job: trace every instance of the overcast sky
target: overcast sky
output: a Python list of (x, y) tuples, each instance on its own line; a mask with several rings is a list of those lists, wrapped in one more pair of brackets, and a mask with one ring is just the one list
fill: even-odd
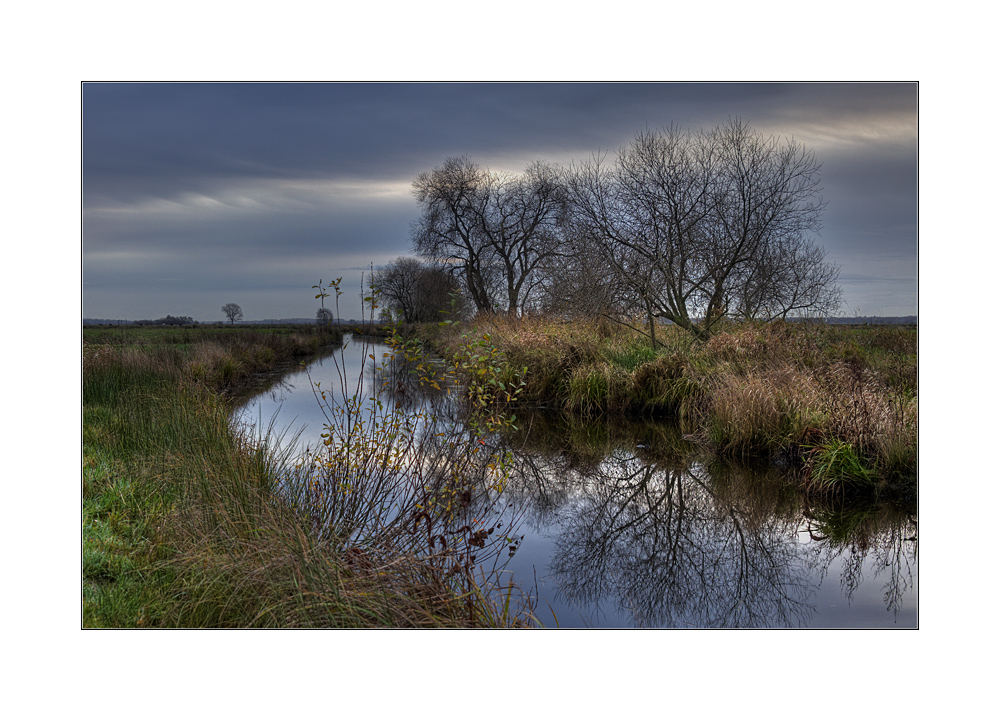
[(82, 84), (83, 194), (82, 227), (82, 316), (133, 320), (181, 314), (202, 321), (222, 320), (222, 304), (238, 302), (247, 320), (314, 316), (317, 306), (311, 285), (343, 276), (342, 318), (358, 317), (362, 270), (411, 253), (410, 226), (419, 213), (409, 187), (416, 175), (462, 153), (493, 169), (519, 171), (536, 158), (566, 166), (600, 151), (615, 152), (641, 131), (674, 124), (697, 131), (739, 117), (761, 133), (795, 139), (814, 151), (823, 165), (824, 225), (816, 240), (839, 267), (845, 315), (917, 315), (917, 86), (913, 83), (700, 84), (696, 83), (423, 83), (171, 84)]

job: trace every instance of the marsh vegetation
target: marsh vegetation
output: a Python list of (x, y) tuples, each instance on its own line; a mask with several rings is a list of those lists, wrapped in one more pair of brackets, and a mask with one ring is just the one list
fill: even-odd
[[(917, 332), (915, 328), (830, 326), (819, 323), (730, 324), (706, 341), (677, 326), (657, 326), (655, 334), (660, 347), (653, 349), (645, 334), (608, 320), (574, 321), (541, 317), (516, 318), (493, 316), (479, 318), (474, 327), (491, 335), (490, 346), (502, 367), (498, 382), (527, 373), (517, 407), (542, 407), (585, 417), (601, 415), (653, 415), (676, 422), (686, 437), (701, 443), (720, 456), (737, 461), (778, 463), (806, 490), (815, 495), (916, 495), (918, 413)], [(413, 330), (435, 351), (447, 352), (454, 347), (454, 328), (425, 324)]]
[[(506, 626), (526, 624), (520, 608), (502, 604), (479, 589), (467, 549), (482, 548), (489, 533), (457, 522), (427, 504), (428, 489), (419, 486), (420, 500), (392, 498), (391, 466), (379, 450), (380, 469), (361, 463), (393, 428), (399, 442), (406, 424), (395, 420), (352, 440), (343, 462), (348, 466), (342, 484), (322, 491), (323, 505), (301, 495), (321, 493), (319, 488), (293, 488), (288, 474), (296, 462), (264, 432), (255, 432), (230, 420), (230, 399), (222, 392), (290, 356), (298, 360), (330, 343), (339, 343), (343, 331), (309, 328), (277, 334), (251, 330), (173, 331), (126, 329), (85, 331), (83, 362), (82, 624), (86, 627), (345, 627)], [(404, 536), (417, 503), (424, 505), (425, 535)], [(463, 480), (451, 479), (448, 496), (461, 496)], [(331, 478), (331, 459), (313, 462)], [(383, 516), (387, 506), (397, 510), (396, 526)], [(466, 456), (455, 440), (454, 457)], [(454, 551), (459, 539), (467, 545), (460, 554)]]
[[(730, 455), (684, 424), (669, 410), (620, 403), (619, 409), (580, 411), (539, 395), (528, 373), (505, 362), (503, 332), (496, 322), (479, 321), (474, 325), (435, 327), (438, 336), (490, 359), (490, 365), (470, 370), (481, 386), (502, 396), (507, 424), (495, 429), (464, 451), (463, 469), (505, 461), (503, 478), (485, 480), (503, 484), (481, 500), (493, 513), (504, 512), (504, 538), (517, 541), (515, 556), (499, 555), (503, 582), (513, 581), (523, 596), (531, 596), (532, 617), (540, 625), (570, 627), (679, 627), (914, 626), (917, 555), (916, 507), (912, 496), (893, 486), (817, 488), (803, 484), (801, 463), (770, 461), (769, 457)], [(388, 386), (380, 391), (384, 409), (396, 413), (433, 413), (439, 427), (464, 426), (466, 415), (460, 403), (433, 387), (420, 387), (426, 368), (444, 366), (446, 358), (404, 359), (364, 375), (368, 391), (383, 378)], [(328, 357), (312, 364), (306, 372), (288, 374), (271, 392), (256, 397), (239, 414), (259, 423), (280, 415), (284, 422), (306, 423), (313, 436), (329, 418), (319, 418), (312, 390), (316, 382), (337, 383), (341, 372)], [(345, 347), (348, 361), (362, 363), (365, 349), (381, 362), (389, 347), (355, 340)], [(506, 405), (506, 374), (523, 375), (523, 388)], [(434, 428), (408, 440), (406, 448), (428, 448)], [(477, 521), (487, 520), (475, 505), (468, 510)], [(421, 482), (423, 475), (412, 471), (407, 478)], [(455, 505), (461, 498), (445, 498), (444, 506)], [(393, 450), (392, 461), (407, 461)], [(354, 383), (360, 367), (347, 379)]]
[[(86, 329), (83, 353), (83, 626), (286, 627), (603, 625), (788, 626), (829, 623), (808, 593), (814, 572), (837, 574), (849, 600), (876, 558), (889, 562), (883, 605), (910, 620), (916, 563), (916, 331), (896, 328), (846, 328), (810, 324), (732, 325), (707, 341), (666, 326), (656, 332), (659, 348), (652, 349), (644, 333), (611, 323), (493, 316), (462, 324), (427, 324), (365, 341), (365, 371), (349, 371), (337, 329), (310, 327), (277, 330), (248, 328)], [(264, 391), (252, 375), (284, 363), (303, 373), (301, 362), (332, 346), (340, 359), (337, 378), (308, 391), (319, 423), (302, 435), (309, 453), (295, 447), (295, 431), (266, 417), (252, 427), (231, 415), (235, 395)], [(538, 573), (538, 530), (562, 542), (548, 569)], [(727, 583), (754, 578), (761, 584), (730, 591)], [(695, 560), (717, 560), (713, 575), (698, 570)], [(825, 541), (804, 554), (797, 538)], [(716, 580), (717, 591), (693, 585), (700, 578)]]

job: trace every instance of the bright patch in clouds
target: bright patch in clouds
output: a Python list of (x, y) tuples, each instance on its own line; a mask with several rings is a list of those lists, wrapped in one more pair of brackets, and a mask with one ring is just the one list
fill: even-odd
[(348, 181), (336, 179), (261, 179), (227, 181), (206, 193), (186, 193), (174, 199), (151, 197), (131, 205), (109, 205), (84, 208), (84, 217), (114, 216), (123, 218), (142, 217), (151, 219), (172, 218), (204, 219), (231, 217), (235, 211), (260, 214), (298, 211), (303, 209), (324, 210), (341, 207), (345, 204), (368, 205), (386, 201), (405, 202), (411, 200), (411, 183), (368, 181)]

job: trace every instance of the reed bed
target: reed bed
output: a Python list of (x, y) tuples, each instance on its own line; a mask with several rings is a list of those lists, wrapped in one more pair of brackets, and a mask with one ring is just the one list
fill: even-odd
[[(743, 460), (764, 459), (793, 463), (805, 489), (817, 492), (873, 491), (900, 486), (914, 490), (917, 465), (917, 330), (894, 327), (848, 327), (806, 323), (732, 324), (704, 343), (675, 326), (659, 326), (654, 349), (648, 334), (610, 321), (563, 321), (535, 316), (522, 318), (500, 316), (478, 319), (472, 327), (489, 334), (511, 372), (528, 369), (520, 405), (555, 408), (578, 415), (615, 414), (651, 415), (675, 419), (689, 436), (709, 442), (720, 455)], [(436, 351), (445, 353), (454, 347), (454, 328), (423, 326), (417, 333)]]

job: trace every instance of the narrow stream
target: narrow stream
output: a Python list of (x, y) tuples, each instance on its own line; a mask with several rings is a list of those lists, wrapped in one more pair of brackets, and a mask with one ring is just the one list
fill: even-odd
[[(917, 509), (884, 503), (855, 506), (809, 503), (775, 470), (751, 470), (713, 460), (666, 423), (651, 421), (573, 422), (555, 413), (519, 413), (519, 429), (503, 438), (513, 457), (513, 473), (504, 491), (504, 505), (519, 511), (520, 548), (504, 565), (519, 587), (538, 600), (534, 612), (544, 626), (568, 628), (917, 628)], [(359, 381), (372, 393), (371, 353), (378, 360), (387, 349), (381, 343), (348, 339), (343, 347), (283, 376), (271, 389), (247, 401), (233, 417), (286, 439), (301, 430), (297, 451), (316, 446), (323, 422), (313, 385), (340, 392), (342, 382), (352, 390)]]

